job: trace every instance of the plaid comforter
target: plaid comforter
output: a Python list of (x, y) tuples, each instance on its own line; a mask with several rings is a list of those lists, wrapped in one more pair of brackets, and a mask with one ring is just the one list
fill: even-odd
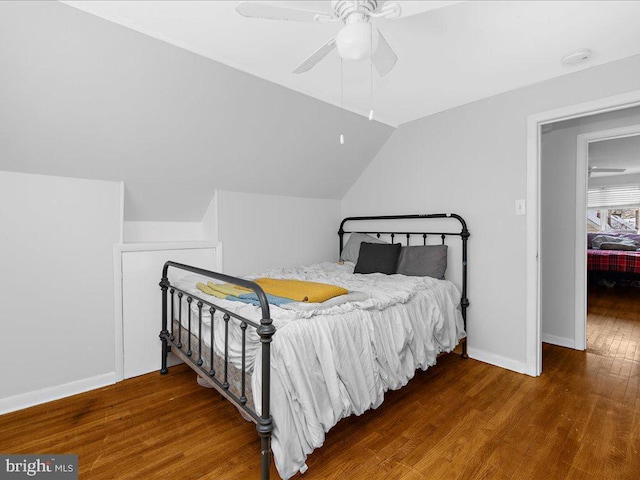
[(640, 274), (640, 251), (634, 251), (600, 250), (590, 249), (588, 251), (587, 267), (588, 271), (602, 271)]

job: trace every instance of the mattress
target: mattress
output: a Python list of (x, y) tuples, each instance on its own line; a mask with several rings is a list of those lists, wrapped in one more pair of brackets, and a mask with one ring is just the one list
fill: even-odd
[[(438, 354), (451, 351), (465, 335), (462, 317), (458, 308), (461, 296), (453, 282), (426, 277), (376, 274), (353, 274), (353, 263), (344, 264), (326, 263), (302, 267), (276, 270), (249, 277), (294, 278), (337, 285), (359, 294), (352, 295), (353, 301), (340, 302), (330, 301), (323, 304), (287, 304), (286, 308), (270, 306), (272, 318), (276, 331), (271, 344), (271, 413), (274, 425), (272, 447), (276, 466), (281, 477), (287, 479), (294, 475), (304, 466), (307, 455), (323, 444), (326, 432), (344, 417), (378, 407), (384, 401), (384, 392), (405, 386), (419, 368), (425, 370), (435, 364)], [(253, 328), (247, 328), (247, 370), (256, 411), (260, 413), (261, 368), (260, 341)], [(241, 364), (241, 330), (232, 319), (229, 323), (229, 360), (238, 369)], [(255, 306), (225, 300), (210, 300), (259, 324), (261, 310)], [(214, 349), (219, 356), (224, 353), (224, 322), (217, 312), (213, 321), (215, 336)], [(206, 296), (194, 286), (205, 278), (190, 274), (175, 285), (195, 296)], [(211, 317), (203, 312), (203, 338), (208, 346)], [(192, 302), (192, 329), (197, 332), (197, 309)], [(183, 325), (187, 319), (183, 309)]]

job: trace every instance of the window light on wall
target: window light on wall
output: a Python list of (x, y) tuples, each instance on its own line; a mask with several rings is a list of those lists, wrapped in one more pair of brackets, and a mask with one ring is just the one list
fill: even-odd
[(616, 207), (640, 207), (640, 185), (627, 185), (625, 186), (618, 186), (606, 187), (588, 190), (588, 209), (598, 209)]

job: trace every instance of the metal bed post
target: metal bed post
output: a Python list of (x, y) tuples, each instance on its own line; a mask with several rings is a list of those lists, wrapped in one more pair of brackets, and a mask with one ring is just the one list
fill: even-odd
[(262, 378), (261, 413), (256, 428), (261, 438), (261, 480), (269, 480), (270, 476), (271, 450), (271, 437), (273, 428), (272, 419), (270, 413), (270, 345), (273, 336), (276, 330), (272, 323), (269, 310), (268, 302), (265, 295), (262, 291), (258, 291), (257, 293), (262, 309), (262, 318), (257, 333), (260, 337), (262, 348)]
[[(457, 214), (451, 214), (451, 216), (459, 220), (462, 226), (461, 236), (462, 240), (462, 294), (460, 306), (461, 306), (461, 311), (465, 332), (467, 331), (467, 309), (469, 305), (469, 301), (467, 297), (467, 243), (470, 236), (465, 220)], [(468, 358), (467, 347), (467, 336), (462, 341), (462, 351), (461, 356), (464, 360)]]
[(162, 329), (159, 336), (162, 342), (161, 365), (160, 373), (164, 375), (168, 373), (167, 363), (168, 349), (168, 341), (169, 333), (167, 329), (167, 292), (169, 284), (166, 265), (163, 271), (163, 276), (159, 285), (160, 285), (162, 292)]

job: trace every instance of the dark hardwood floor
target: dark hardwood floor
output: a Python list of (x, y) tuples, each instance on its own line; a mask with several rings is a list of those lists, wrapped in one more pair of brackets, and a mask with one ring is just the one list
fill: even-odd
[[(419, 373), (403, 390), (388, 393), (385, 403), (377, 410), (341, 421), (328, 435), (324, 446), (308, 458), (309, 471), (301, 479), (515, 479), (638, 480), (640, 473), (640, 289), (591, 289), (589, 298), (588, 349), (585, 353), (544, 344), (544, 373), (537, 379), (453, 355), (440, 358), (438, 367)], [(169, 375), (149, 374), (101, 389), (10, 414), (0, 416), (0, 453), (78, 453), (81, 479), (246, 479), (259, 477), (259, 440), (253, 425), (243, 421), (235, 409), (214, 392), (197, 386), (194, 373), (182, 366), (172, 368)]]

